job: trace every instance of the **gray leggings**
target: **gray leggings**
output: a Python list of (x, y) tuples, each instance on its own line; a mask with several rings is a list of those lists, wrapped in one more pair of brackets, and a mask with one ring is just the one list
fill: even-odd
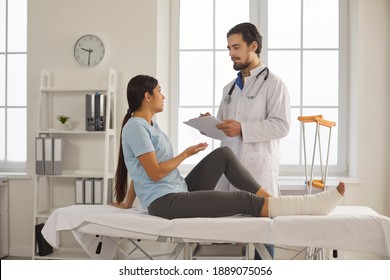
[[(228, 147), (221, 147), (208, 154), (204, 159), (195, 166), (185, 179), (189, 192), (174, 193), (163, 196), (152, 202), (148, 208), (149, 214), (169, 219), (196, 217), (218, 217), (229, 216), (239, 214), (254, 216), (258, 216), (264, 204), (264, 198), (254, 195), (260, 188), (259, 184), (241, 163), (233, 152)], [(214, 190), (222, 174), (240, 191), (216, 191)]]

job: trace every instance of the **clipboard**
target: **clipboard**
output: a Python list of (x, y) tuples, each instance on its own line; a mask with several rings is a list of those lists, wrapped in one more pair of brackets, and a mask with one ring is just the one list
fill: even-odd
[(227, 137), (222, 131), (216, 128), (216, 124), (224, 123), (212, 116), (205, 116), (207, 117), (202, 117), (196, 118), (183, 122), (183, 123), (192, 127), (198, 130), (204, 135), (211, 138), (219, 140), (223, 140)]

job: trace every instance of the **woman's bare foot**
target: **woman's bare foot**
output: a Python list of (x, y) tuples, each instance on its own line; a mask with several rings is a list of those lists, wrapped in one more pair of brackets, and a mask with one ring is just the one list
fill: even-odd
[(340, 194), (344, 196), (345, 190), (345, 186), (344, 182), (339, 182), (338, 186), (336, 188)]

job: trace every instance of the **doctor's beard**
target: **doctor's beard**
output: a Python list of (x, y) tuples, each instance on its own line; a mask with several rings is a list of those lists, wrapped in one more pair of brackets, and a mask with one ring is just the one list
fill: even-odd
[(234, 62), (233, 66), (234, 70), (239, 71), (243, 70), (249, 67), (250, 66), (250, 62), (242, 63)]

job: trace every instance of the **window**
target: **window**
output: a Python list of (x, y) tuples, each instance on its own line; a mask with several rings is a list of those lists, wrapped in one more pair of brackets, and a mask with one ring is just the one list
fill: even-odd
[[(268, 28), (267, 33), (266, 62), (272, 70), (283, 79), (289, 89), (291, 103), (292, 123), (291, 131), (287, 137), (281, 140), (281, 171), (286, 173), (291, 172), (300, 172), (304, 163), (302, 131), (301, 125), (296, 118), (301, 115), (316, 115), (321, 114), (326, 119), (337, 122), (336, 127), (332, 129), (329, 160), (330, 171), (334, 173), (345, 173), (345, 130), (339, 129), (345, 121), (345, 98), (347, 94), (345, 90), (345, 64), (343, 60), (344, 34), (340, 31), (345, 23), (341, 22), (341, 13), (347, 8), (343, 7), (344, 1), (332, 0), (275, 0), (268, 1), (267, 18), (259, 21), (264, 21)], [(315, 125), (307, 124), (305, 128), (307, 156), (309, 163), (313, 152)], [(325, 162), (329, 129), (321, 127), (321, 140), (323, 155), (323, 162)], [(317, 148), (316, 164), (319, 164), (319, 156)]]
[(26, 99), (27, 67), (27, 0), (0, 0), (0, 95), (0, 171), (25, 171), (26, 167), (26, 122), (27, 104)]
[[(301, 123), (296, 118), (300, 115), (315, 115), (322, 114), (324, 118), (336, 122), (337, 126), (332, 131), (329, 164), (329, 173), (345, 174), (346, 170), (346, 82), (346, 30), (346, 1), (332, 0), (274, 0), (270, 1), (240, 0), (204, 0), (198, 1), (180, 0), (180, 27), (178, 45), (178, 92), (173, 97), (173, 111), (177, 111), (177, 118), (172, 118), (172, 127), (177, 129), (177, 150), (181, 151), (191, 143), (209, 142), (209, 151), (219, 146), (219, 141), (212, 140), (181, 123), (195, 117), (201, 112), (209, 112), (216, 116), (222, 94), (222, 90), (225, 85), (236, 77), (226, 46), (226, 34), (231, 27), (241, 22), (249, 21), (258, 26), (263, 37), (262, 61), (288, 85), (291, 100), (292, 126), (289, 135), (281, 140), (281, 172), (286, 175), (302, 174), (304, 164)], [(310, 161), (314, 140), (314, 127), (306, 125), (306, 141), (309, 161)], [(324, 160), (327, 146), (328, 130), (321, 129), (321, 141)], [(208, 151), (187, 159), (184, 163), (189, 167), (199, 161)], [(317, 151), (316, 164), (320, 163)]]
[(221, 98), (224, 85), (231, 81), (236, 74), (232, 67), (230, 58), (227, 49), (226, 34), (229, 29), (238, 22), (249, 21), (249, 0), (202, 0), (198, 1), (186, 0), (180, 0), (180, 7), (179, 78), (179, 95), (175, 101), (178, 106), (178, 113), (177, 122), (172, 127), (178, 127), (178, 135), (177, 150), (181, 151), (188, 147), (188, 143), (209, 142), (209, 147), (206, 151), (189, 158), (184, 162), (184, 166), (195, 164), (211, 150), (219, 147), (221, 141), (216, 141), (201, 135), (195, 130), (184, 125), (183, 121), (193, 118), (201, 112), (209, 112), (213, 115), (216, 115)]

